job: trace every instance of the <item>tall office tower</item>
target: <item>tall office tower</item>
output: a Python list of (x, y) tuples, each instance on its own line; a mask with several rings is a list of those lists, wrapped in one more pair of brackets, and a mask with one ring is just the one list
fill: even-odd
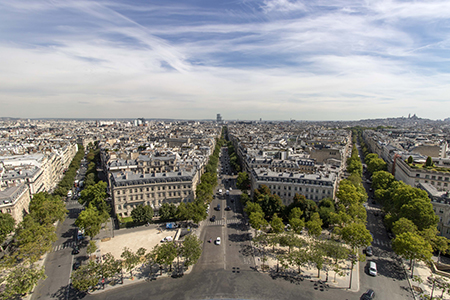
[(220, 114), (217, 114), (217, 122), (220, 123), (222, 122), (222, 118)]

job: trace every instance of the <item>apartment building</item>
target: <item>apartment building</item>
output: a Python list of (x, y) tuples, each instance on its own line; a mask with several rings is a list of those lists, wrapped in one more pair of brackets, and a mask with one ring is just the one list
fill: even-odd
[(132, 210), (140, 204), (144, 205), (150, 205), (153, 209), (158, 210), (163, 203), (169, 203), (178, 204), (182, 202), (192, 202), (195, 198), (195, 189), (198, 183), (199, 179), (198, 173), (193, 170), (191, 171), (168, 172), (160, 173), (136, 173), (128, 171), (117, 173), (111, 173), (111, 191), (114, 213), (122, 217), (130, 216)]
[(437, 228), (440, 233), (447, 238), (450, 238), (450, 192), (446, 191), (438, 191), (434, 186), (429, 183), (419, 183), (418, 187), (426, 191), (427, 192), (433, 206), (434, 213), (439, 217), (439, 220)]
[(293, 202), (293, 198), (296, 193), (304, 195), (308, 199), (318, 202), (325, 198), (329, 198), (333, 199), (336, 192), (337, 184), (337, 176), (333, 173), (324, 175), (314, 174), (307, 174), (287, 172), (274, 172), (268, 169), (262, 168), (256, 168), (252, 170), (251, 179), (251, 183), (252, 191), (259, 188), (263, 185), (265, 185), (270, 189), (273, 194), (277, 194), (282, 200), (284, 205), (288, 205)]
[(17, 223), (21, 222), (23, 218), (29, 211), (29, 205), (31, 198), (30, 191), (27, 184), (23, 183), (19, 184), (0, 191), (0, 213), (7, 213), (11, 215)]

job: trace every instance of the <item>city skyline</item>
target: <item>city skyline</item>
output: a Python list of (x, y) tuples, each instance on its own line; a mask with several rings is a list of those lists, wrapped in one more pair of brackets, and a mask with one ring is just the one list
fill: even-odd
[(427, 119), (444, 119), (450, 116), (448, 95), (450, 91), (448, 62), (450, 57), (447, 19), (450, 14), (450, 3), (443, 1), (382, 1), (359, 3), (344, 0), (326, 1), (251, 0), (235, 1), (154, 1), (150, 4), (137, 1), (0, 1), (0, 17), (3, 21), (0, 33), (0, 93), (1, 117), (40, 118), (95, 118), (114, 119), (137, 117), (175, 119), (214, 119), (219, 112), (225, 120), (354, 120), (406, 116), (410, 113)]

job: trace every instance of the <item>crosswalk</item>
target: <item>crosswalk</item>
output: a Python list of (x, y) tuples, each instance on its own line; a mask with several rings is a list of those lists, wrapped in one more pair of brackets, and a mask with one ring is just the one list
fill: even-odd
[(387, 247), (391, 247), (392, 245), (391, 241), (383, 241), (378, 239), (374, 239), (372, 243), (374, 245), (381, 245)]
[(215, 225), (219, 226), (227, 224), (238, 224), (242, 222), (241, 219), (233, 218), (235, 219), (217, 219), (213, 222), (212, 222), (209, 220), (207, 221), (207, 225)]
[(71, 248), (77, 244), (75, 241), (70, 241), (72, 242), (67, 242), (53, 247), (52, 250), (52, 252), (54, 252), (62, 250), (66, 248), (72, 247)]

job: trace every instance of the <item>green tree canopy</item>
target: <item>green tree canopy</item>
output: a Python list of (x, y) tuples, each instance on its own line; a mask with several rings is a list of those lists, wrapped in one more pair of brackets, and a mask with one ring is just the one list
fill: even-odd
[(191, 235), (186, 236), (183, 242), (182, 247), (182, 254), (185, 258), (185, 266), (189, 266), (194, 264), (197, 262), (201, 255), (202, 251), (202, 241), (200, 241), (196, 235), (191, 234)]
[(34, 195), (30, 203), (30, 208), (29, 206), (30, 213), (35, 220), (41, 224), (52, 224), (58, 221), (64, 221), (65, 217), (68, 212), (66, 208), (64, 203), (59, 196), (49, 195), (51, 194), (41, 192)]
[(15, 221), (13, 217), (10, 214), (0, 213), (0, 244), (2, 244), (5, 240), (8, 235), (14, 230), (15, 225)]
[(52, 243), (57, 240), (53, 224), (41, 224), (33, 219), (31, 215), (27, 215), (19, 225), (16, 231), (16, 245), (19, 250), (12, 254), (19, 259), (23, 259), (32, 263), (38, 261), (42, 255), (51, 250)]
[(405, 232), (410, 232), (414, 233), (418, 231), (418, 229), (414, 222), (406, 218), (403, 217), (401, 218), (395, 222), (393, 224), (392, 232), (396, 235), (398, 235)]
[(278, 217), (276, 214), (272, 217), (272, 221), (270, 223), (271, 228), (274, 233), (280, 233), (284, 231), (284, 224), (282, 218)]
[(162, 221), (168, 221), (174, 219), (175, 219), (177, 209), (175, 205), (171, 203), (166, 203), (165, 201), (160, 207), (158, 213)]
[(75, 220), (75, 225), (79, 227), (80, 228), (85, 230), (85, 234), (91, 238), (92, 239), (100, 232), (102, 221), (103, 220), (101, 215), (98, 210), (94, 206), (90, 205), (87, 208), (80, 213), (76, 221)]
[(141, 204), (140, 204), (134, 208), (131, 212), (131, 216), (134, 222), (138, 223), (139, 224), (150, 223), (152, 220), (154, 212), (153, 211), (152, 207), (148, 205), (145, 206)]
[(322, 225), (323, 223), (320, 217), (319, 213), (316, 212), (311, 216), (310, 220), (305, 223), (305, 227), (307, 228), (308, 232), (309, 235), (317, 237), (321, 234), (322, 230)]
[(401, 256), (407, 259), (411, 260), (411, 265), (412, 273), (413, 275), (413, 265), (412, 263), (415, 259), (423, 261), (427, 261), (431, 259), (432, 255), (432, 248), (430, 243), (426, 242), (423, 237), (422, 237), (416, 233), (409, 232), (405, 232), (398, 235), (393, 241), (392, 246), (396, 254)]
[(33, 264), (28, 266), (23, 265), (19, 265), (13, 268), (8, 275), (6, 281), (6, 285), (4, 289), (3, 294), (0, 298), (3, 299), (19, 299), (25, 294), (29, 293), (37, 283), (41, 279), (46, 279), (44, 268), (37, 269)]

